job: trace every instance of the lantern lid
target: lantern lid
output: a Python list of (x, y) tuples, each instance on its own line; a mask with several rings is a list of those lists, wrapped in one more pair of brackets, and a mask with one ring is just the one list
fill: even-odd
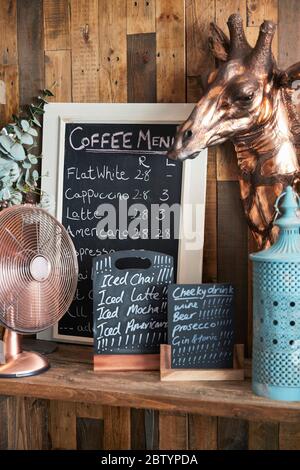
[[(277, 199), (275, 206), (276, 213), (281, 215), (281, 217), (277, 219), (275, 215), (274, 225), (279, 226), (279, 234), (277, 239), (273, 245), (269, 248), (256, 253), (250, 254), (250, 259), (254, 261), (259, 261), (300, 262), (300, 219), (297, 215), (297, 211), (299, 208), (299, 197), (293, 190), (291, 186), (288, 186)], [(282, 198), (282, 202), (278, 210), (278, 203)]]

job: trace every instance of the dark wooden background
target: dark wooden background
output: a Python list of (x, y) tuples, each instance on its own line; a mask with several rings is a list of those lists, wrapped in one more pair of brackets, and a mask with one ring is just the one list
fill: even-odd
[[(0, 0), (0, 81), (0, 123), (8, 122), (12, 113), (32, 100), (44, 86), (49, 87), (56, 81), (55, 102), (196, 102), (201, 92), (202, 77), (215, 66), (207, 48), (208, 23), (214, 20), (225, 29), (228, 15), (239, 10), (243, 18), (250, 44), (255, 42), (261, 21), (269, 18), (278, 24), (278, 32), (274, 41), (274, 53), (283, 68), (300, 59), (300, 2), (295, 0), (90, 0)], [(239, 196), (235, 155), (230, 144), (209, 151), (205, 241), (204, 281), (230, 281), (236, 285), (238, 294), (237, 305), (237, 340), (246, 344), (248, 354), (251, 349), (251, 272), (248, 261), (248, 254), (254, 247), (243, 217)], [(247, 425), (243, 422), (220, 419), (218, 423), (219, 447), (247, 447)], [(178, 447), (186, 438), (185, 417), (178, 416), (176, 420), (166, 419), (164, 425), (169, 434), (171, 429), (178, 437)], [(85, 426), (79, 417), (78, 428)], [(290, 433), (292, 438), (300, 428)]]

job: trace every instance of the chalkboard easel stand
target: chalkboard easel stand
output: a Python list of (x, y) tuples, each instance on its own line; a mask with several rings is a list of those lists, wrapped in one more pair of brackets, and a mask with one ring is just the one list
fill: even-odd
[(160, 347), (160, 381), (209, 381), (244, 380), (244, 344), (234, 344), (233, 369), (171, 369), (171, 345), (162, 344)]

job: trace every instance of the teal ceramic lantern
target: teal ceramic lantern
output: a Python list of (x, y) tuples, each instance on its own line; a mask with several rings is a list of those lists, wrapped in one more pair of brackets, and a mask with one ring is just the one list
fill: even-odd
[[(268, 249), (250, 255), (253, 265), (253, 349), (252, 384), (253, 392), (258, 395), (277, 400), (300, 401), (300, 218), (296, 215), (299, 208), (299, 198), (290, 186), (278, 198), (275, 206), (278, 214), (275, 224), (279, 227), (279, 236), (273, 246)], [(280, 201), (280, 212), (277, 210)]]

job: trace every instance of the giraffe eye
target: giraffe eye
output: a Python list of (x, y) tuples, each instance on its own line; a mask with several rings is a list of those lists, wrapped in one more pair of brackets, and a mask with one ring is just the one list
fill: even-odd
[(254, 97), (254, 93), (253, 92), (251, 93), (239, 96), (237, 100), (241, 102), (247, 103), (252, 101)]

